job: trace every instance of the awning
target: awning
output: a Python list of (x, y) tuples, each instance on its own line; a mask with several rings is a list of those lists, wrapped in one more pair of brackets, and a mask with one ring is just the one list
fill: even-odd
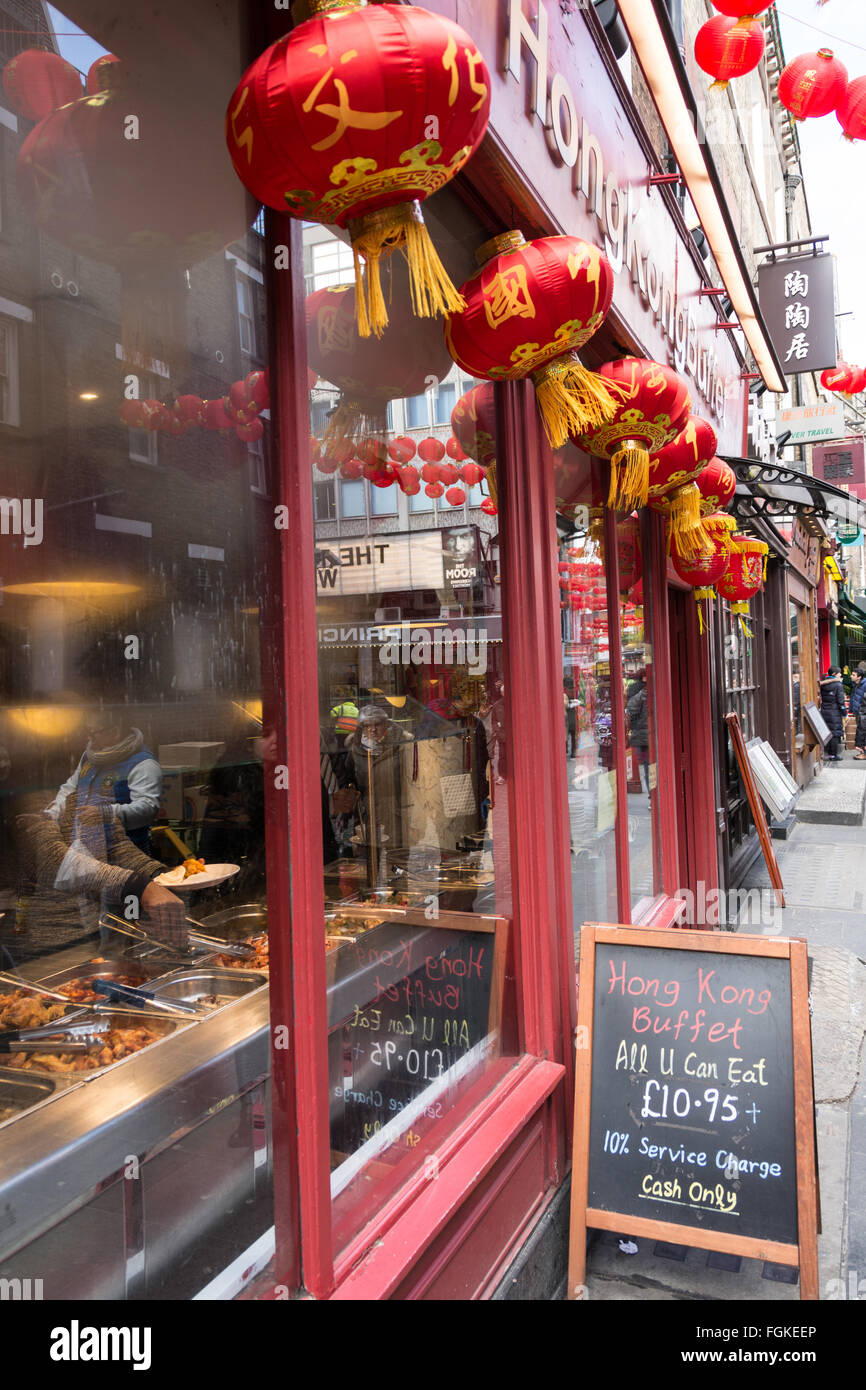
[(839, 583), (843, 581), (843, 576), (835, 559), (833, 556), (826, 556), (824, 560), (824, 568), (830, 578)]
[(737, 518), (745, 521), (756, 517), (779, 518), (789, 515), (812, 516), (866, 528), (866, 502), (821, 479), (782, 464), (767, 464), (751, 459), (723, 457), (733, 470), (737, 480), (736, 492), (730, 509)]
[(866, 612), (855, 603), (847, 593), (839, 592), (839, 614), (843, 619), (866, 630)]

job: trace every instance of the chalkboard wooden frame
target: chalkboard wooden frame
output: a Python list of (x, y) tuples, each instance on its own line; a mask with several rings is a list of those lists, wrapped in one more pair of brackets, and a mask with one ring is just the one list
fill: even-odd
[(734, 712), (725, 715), (725, 721), (728, 726), (743, 783), (745, 787), (752, 815), (767, 868), (777, 901), (782, 908), (786, 906), (781, 875), (772, 841), (770, 836), (763, 805), (756, 786), (738, 715)]
[[(817, 1220), (817, 1187), (807, 949), (805, 938), (773, 938), (613, 924), (585, 924), (581, 932), (577, 1039), (583, 1040), (576, 1053), (574, 1127), (569, 1268), (569, 1300), (583, 1297), (586, 1266), (586, 1237), (587, 1227), (670, 1241), (693, 1247), (740, 1255), (799, 1267), (802, 1300), (818, 1300)], [(790, 968), (792, 1051), (798, 1228), (798, 1245), (735, 1235), (725, 1232), (588, 1207), (596, 947), (598, 943), (749, 956), (788, 960)]]

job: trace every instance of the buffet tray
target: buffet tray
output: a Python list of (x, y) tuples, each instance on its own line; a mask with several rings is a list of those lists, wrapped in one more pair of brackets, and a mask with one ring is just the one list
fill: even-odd
[(264, 972), (202, 967), (191, 970), (176, 971), (154, 984), (153, 991), (156, 996), (167, 1001), (178, 1000), (194, 1003), (204, 1003), (216, 995), (216, 1002), (211, 1006), (214, 1011), (250, 993), (267, 985), (268, 977)]
[(0, 1127), (11, 1123), (22, 1115), (51, 1100), (60, 1093), (77, 1084), (76, 1080), (68, 1081), (52, 1076), (28, 1073), (24, 1075), (16, 1070), (0, 1067)]
[(145, 962), (141, 960), (132, 960), (128, 957), (98, 957), (90, 960), (78, 967), (74, 966), (38, 977), (38, 982), (48, 988), (56, 990), (74, 980), (91, 980), (109, 978), (115, 978), (119, 976), (134, 977), (136, 985), (144, 984), (158, 975), (166, 973), (166, 967), (155, 962)]
[[(60, 1073), (49, 1070), (42, 1070), (39, 1064), (42, 1059), (54, 1055), (48, 1053), (30, 1054), (30, 1066), (14, 1066), (7, 1061), (3, 1067), (17, 1076), (77, 1083), (101, 1076), (137, 1056), (151, 1051), (180, 1030), (194, 1026), (197, 1020), (171, 1019), (156, 1015), (151, 1018), (137, 1017), (107, 1012), (100, 1016), (109, 1019), (112, 1029), (127, 1029), (138, 1026), (146, 1026), (158, 1034), (154, 1041), (122, 1058), (115, 1059), (105, 1065), (83, 1070), (71, 1070)], [(63, 1052), (63, 1045), (60, 1041), (57, 1050), (58, 1054)]]

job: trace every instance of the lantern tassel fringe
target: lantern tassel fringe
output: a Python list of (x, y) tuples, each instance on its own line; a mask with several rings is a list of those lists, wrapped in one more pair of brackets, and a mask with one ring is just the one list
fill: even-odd
[(715, 590), (711, 587), (695, 588), (694, 595), (696, 601), (699, 623), (699, 633), (702, 637), (706, 630), (706, 623), (704, 617), (703, 602), (707, 599), (711, 605), (715, 597)]
[(676, 489), (671, 497), (668, 537), (669, 549), (673, 546), (684, 561), (691, 564), (712, 551), (712, 543), (703, 525), (700, 508), (701, 496), (696, 484)]
[(539, 408), (546, 433), (552, 448), (557, 449), (565, 444), (570, 434), (579, 434), (602, 426), (612, 419), (616, 405), (602, 378), (588, 369), (574, 356), (547, 364), (532, 374)]
[(632, 443), (628, 444), (611, 456), (611, 473), (607, 507), (628, 512), (646, 505), (648, 495), (650, 458), (646, 449)]
[(745, 601), (738, 601), (731, 604), (731, 614), (737, 616), (740, 623), (741, 628), (745, 636), (752, 638), (753, 634), (747, 623), (746, 618), (749, 613), (749, 604)]
[[(465, 300), (452, 283), (433, 244), (417, 203), (403, 203), (349, 222), (355, 265), (356, 291), (356, 319), (359, 335), (381, 337), (389, 320), (381, 279), (381, 261), (398, 248), (402, 250), (408, 263), (412, 310), (417, 317), (433, 317), (458, 312), (466, 307)], [(361, 257), (365, 263), (362, 274)]]

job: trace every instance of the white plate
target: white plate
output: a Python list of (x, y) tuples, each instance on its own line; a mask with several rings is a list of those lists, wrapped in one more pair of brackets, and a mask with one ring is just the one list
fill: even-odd
[(183, 892), (207, 888), (215, 886), (234, 876), (239, 870), (240, 866), (233, 864), (212, 864), (207, 866), (204, 872), (192, 875), (180, 882), (167, 881), (167, 874), (163, 873), (156, 877), (155, 882), (173, 892)]

